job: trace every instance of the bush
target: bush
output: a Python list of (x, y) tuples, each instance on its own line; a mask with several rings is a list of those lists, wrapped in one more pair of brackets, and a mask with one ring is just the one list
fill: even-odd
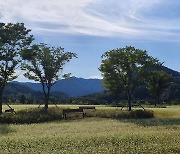
[[(38, 123), (52, 121), (58, 120), (62, 120), (62, 109), (58, 108), (49, 108), (46, 113), (45, 109), (44, 111), (44, 108), (37, 108), (33, 109), (19, 110), (16, 114), (10, 113), (4, 113), (1, 115), (0, 116), (0, 123), (6, 123), (11, 124), (9, 123), (18, 124), (25, 124)], [(86, 117), (97, 117), (104, 118), (123, 119), (127, 119), (134, 118), (132, 119), (148, 118), (152, 118), (154, 115), (152, 111), (137, 110), (127, 111), (123, 111), (119, 109), (113, 110), (115, 109), (100, 109), (98, 110), (90, 110), (92, 111), (85, 110)]]
[(154, 115), (153, 111), (141, 110), (133, 110), (135, 111), (131, 111), (130, 114), (131, 116), (129, 117), (134, 118), (139, 118), (137, 119), (146, 118), (150, 118), (154, 117)]
[(8, 113), (4, 113), (1, 115), (0, 116), (0, 123), (13, 123), (17, 124), (18, 123), (22, 124), (27, 123), (27, 124), (34, 123), (38, 123), (42, 122), (51, 121), (62, 119), (62, 109), (54, 108), (49, 108), (46, 113), (43, 107), (43, 109), (41, 108), (37, 108), (35, 109), (30, 109), (18, 111), (16, 114)]
[(154, 115), (153, 111), (145, 110), (146, 111), (142, 110), (137, 110), (127, 111), (123, 111), (118, 109), (114, 110), (110, 109), (105, 109), (107, 110), (97, 110), (94, 112), (88, 112), (87, 111), (86, 116), (93, 117), (109, 118), (119, 119), (123, 119), (123, 118), (127, 119), (131, 118), (136, 119), (146, 118), (150, 118), (154, 117)]

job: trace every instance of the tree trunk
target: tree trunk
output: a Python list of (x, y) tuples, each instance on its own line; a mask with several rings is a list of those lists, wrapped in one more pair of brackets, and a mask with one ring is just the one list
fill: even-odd
[(128, 111), (131, 111), (131, 106), (132, 108), (131, 101), (131, 95), (129, 91), (129, 89), (127, 93), (128, 103)]
[(155, 104), (154, 104), (156, 108), (157, 104), (157, 100), (155, 98)]
[(48, 94), (46, 94), (45, 97), (45, 108), (47, 111), (48, 107), (48, 100), (49, 102)]
[(131, 111), (131, 101), (132, 100), (128, 99), (128, 111)]
[(45, 108), (47, 111), (48, 107), (49, 99), (50, 91), (50, 87), (48, 87), (48, 90), (45, 96)]
[(48, 94), (46, 92), (45, 86), (43, 82), (41, 82), (42, 87), (44, 95), (44, 104), (45, 104), (44, 108), (47, 112), (48, 106)]
[(158, 102), (159, 104), (159, 98), (156, 94), (155, 99), (155, 104), (154, 104), (156, 108), (157, 104)]
[(0, 91), (0, 116), (2, 113), (2, 102), (3, 104), (2, 95), (2, 91)]

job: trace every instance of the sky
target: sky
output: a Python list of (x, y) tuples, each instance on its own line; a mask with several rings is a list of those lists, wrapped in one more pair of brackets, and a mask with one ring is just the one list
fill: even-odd
[[(27, 28), (32, 29), (31, 34), (33, 34), (36, 40), (35, 43), (45, 43), (50, 46), (63, 47), (67, 51), (78, 53), (78, 58), (71, 61), (64, 67), (64, 73), (72, 72), (72, 76), (86, 78), (101, 78), (101, 74), (98, 69), (101, 63), (101, 55), (105, 52), (114, 49), (124, 47), (130, 45), (140, 49), (147, 50), (149, 55), (159, 59), (166, 66), (180, 72), (180, 1), (178, 0), (27, 0), (29, 1), (21, 0), (0, 0), (0, 22), (4, 22), (6, 23), (10, 22), (14, 23), (19, 22), (23, 22)], [(24, 82), (28, 80), (23, 77), (23, 71), (16, 71), (19, 76), (17, 80)]]

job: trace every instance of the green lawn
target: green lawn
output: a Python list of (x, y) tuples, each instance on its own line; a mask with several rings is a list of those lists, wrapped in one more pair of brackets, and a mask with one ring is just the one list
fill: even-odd
[[(170, 154), (168, 153), (180, 154), (180, 106), (171, 106), (173, 107), (153, 109), (156, 117), (152, 119), (132, 120), (119, 120), (96, 118), (87, 118), (83, 119), (71, 120), (47, 123), (24, 125), (0, 125), (0, 153), (44, 153), (42, 154), (51, 153), (64, 153), (62, 154), (70, 153), (74, 154), (78, 153), (82, 154), (83, 153), (91, 154), (102, 153), (102, 154), (106, 153), (110, 154), (115, 153), (121, 153), (126, 154), (130, 153), (135, 154), (135, 153), (160, 154)], [(18, 105), (19, 106), (12, 106), (17, 110), (23, 109), (27, 107), (38, 107), (34, 105), (25, 106)], [(98, 106), (97, 109), (105, 109), (105, 106)], [(76, 106), (62, 106), (65, 107), (78, 107)]]

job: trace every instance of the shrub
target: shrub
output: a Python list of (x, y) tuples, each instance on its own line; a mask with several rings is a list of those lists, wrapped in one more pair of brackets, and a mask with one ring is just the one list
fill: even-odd
[(122, 119), (124, 118), (127, 119), (131, 118), (136, 119), (146, 118), (150, 118), (154, 117), (154, 115), (153, 111), (145, 110), (146, 111), (142, 110), (138, 110), (126, 111), (123, 110), (123, 111), (119, 109), (114, 110), (110, 109), (105, 109), (107, 110), (97, 110), (94, 112), (88, 112), (87, 111), (86, 116), (92, 117), (96, 116), (95, 117), (107, 118)]
[[(62, 109), (58, 108), (49, 108), (46, 113), (45, 109), (44, 111), (44, 108), (36, 108), (32, 109), (29, 109), (17, 111), (17, 113), (16, 114), (8, 113), (4, 113), (1, 115), (0, 116), (0, 123), (6, 123), (11, 124), (9, 123), (20, 124), (25, 124), (38, 123), (51, 121), (60, 120), (62, 119)], [(148, 118), (152, 118), (154, 115), (152, 111), (145, 110), (147, 111), (142, 110), (138, 110), (126, 111), (118, 109), (100, 109), (98, 110), (90, 110), (92, 111), (85, 110), (86, 116), (87, 117), (97, 117), (104, 118), (123, 119), (127, 119), (134, 118), (132, 119)]]
[(62, 119), (62, 109), (54, 108), (49, 108), (46, 113), (45, 109), (44, 111), (44, 108), (38, 108), (34, 109), (19, 110), (16, 114), (8, 113), (4, 113), (1, 115), (0, 116), (0, 123), (22, 123), (20, 124), (27, 123), (27, 124), (34, 123), (38, 123), (42, 122), (51, 121)]
[(139, 118), (137, 119), (144, 118), (150, 118), (154, 117), (153, 111), (143, 110), (134, 110), (130, 112), (130, 114), (131, 116), (129, 117), (134, 118)]

